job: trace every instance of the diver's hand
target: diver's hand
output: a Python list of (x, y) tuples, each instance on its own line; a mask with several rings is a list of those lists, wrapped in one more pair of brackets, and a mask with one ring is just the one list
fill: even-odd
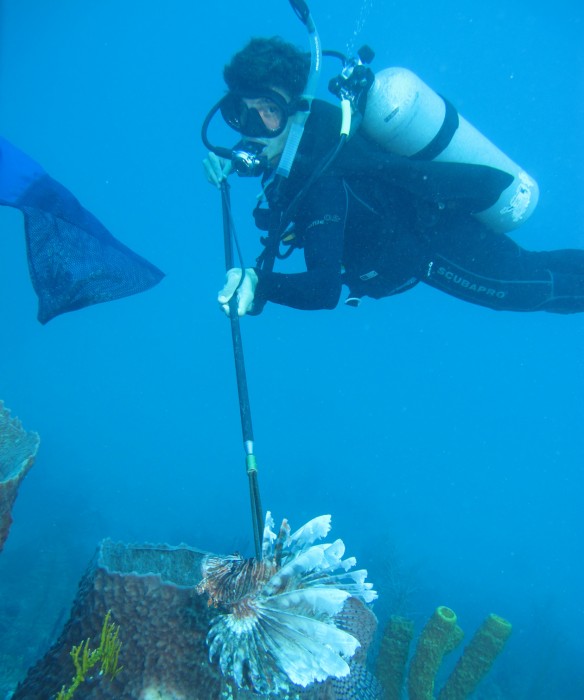
[(210, 183), (220, 188), (221, 184), (227, 177), (231, 171), (232, 167), (231, 161), (218, 157), (214, 152), (209, 152), (208, 156), (203, 161), (203, 165), (207, 179)]
[(242, 272), (241, 268), (232, 268), (226, 274), (226, 281), (225, 285), (218, 295), (218, 301), (225, 313), (229, 316), (229, 301), (237, 291), (237, 298), (238, 302), (237, 307), (238, 316), (243, 316), (251, 310), (253, 306), (255, 291), (258, 281), (258, 276), (253, 268), (246, 268), (245, 275), (242, 284), (238, 287)]

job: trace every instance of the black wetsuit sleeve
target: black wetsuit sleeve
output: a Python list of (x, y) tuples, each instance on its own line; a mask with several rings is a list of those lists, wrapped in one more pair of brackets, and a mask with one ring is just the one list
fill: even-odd
[(347, 197), (342, 179), (325, 177), (313, 186), (302, 202), (294, 222), (297, 234), (302, 242), (306, 268), (306, 272), (292, 273), (269, 272), (258, 270), (258, 285), (256, 289), (256, 299), (260, 308), (267, 301), (303, 310), (332, 309), (337, 305), (341, 291), (341, 272), (345, 224), (347, 213)]

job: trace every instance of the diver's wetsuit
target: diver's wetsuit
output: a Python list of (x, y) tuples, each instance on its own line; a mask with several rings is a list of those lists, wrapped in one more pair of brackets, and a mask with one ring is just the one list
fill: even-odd
[[(332, 309), (337, 305), (343, 284), (348, 285), (354, 304), (362, 296), (380, 298), (405, 291), (421, 281), (466, 301), (500, 310), (570, 313), (584, 311), (584, 250), (525, 251), (506, 235), (492, 232), (470, 213), (490, 207), (510, 182), (510, 176), (493, 169), (480, 166), (412, 161), (382, 153), (357, 135), (350, 140), (338, 160), (308, 189), (293, 217), (296, 247), (303, 248), (307, 272), (286, 274), (258, 269), (255, 314), (260, 312), (266, 300), (300, 309)], [(300, 151), (284, 192), (286, 202), (291, 200), (338, 134), (335, 108), (321, 103), (308, 119)], [(333, 135), (333, 141), (320, 138), (323, 131)], [(265, 193), (270, 204), (271, 194), (268, 186)]]

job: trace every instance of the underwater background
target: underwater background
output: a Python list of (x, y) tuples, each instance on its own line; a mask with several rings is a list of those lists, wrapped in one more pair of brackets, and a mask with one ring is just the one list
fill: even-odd
[[(208, 551), (254, 554), (229, 324), (217, 308), (216, 293), (224, 280), (220, 196), (203, 177), (200, 126), (209, 109), (223, 95), (222, 66), (252, 36), (280, 35), (304, 48), (306, 33), (287, 2), (146, 3), (135, 0), (0, 0), (0, 132), (63, 184), (124, 243), (162, 269), (168, 276), (150, 292), (60, 316), (43, 327), (36, 321), (36, 299), (28, 276), (21, 213), (0, 209), (0, 399), (42, 440), (36, 463), (22, 485), (13, 511), (14, 523), (0, 560), (0, 699), (50, 645), (67, 617), (78, 583), (102, 537), (129, 542), (184, 542)], [(513, 623), (512, 638), (476, 697), (574, 700), (584, 697), (584, 601), (584, 315), (494, 313), (420, 285), (402, 296), (319, 312), (302, 312), (269, 304), (260, 317), (244, 318), (242, 328), (263, 506), (295, 527), (322, 513), (333, 513), (333, 532), (368, 570), (380, 597), (374, 608), (381, 620), (394, 610), (410, 616), (420, 628), (438, 604), (451, 606), (469, 635), (491, 611)], [(313, 0), (310, 4), (324, 47), (351, 53), (365, 43), (375, 49), (374, 71), (394, 64), (410, 68), (539, 182), (541, 195), (535, 215), (512, 237), (528, 249), (584, 248), (584, 54), (584, 12), (580, 3), (430, 1)], [(261, 248), (251, 217), (259, 182), (232, 178), (232, 204), (246, 262), (250, 265)], [(321, 83), (322, 97), (339, 64), (328, 58)], [(218, 138), (227, 146), (238, 136), (225, 130)]]

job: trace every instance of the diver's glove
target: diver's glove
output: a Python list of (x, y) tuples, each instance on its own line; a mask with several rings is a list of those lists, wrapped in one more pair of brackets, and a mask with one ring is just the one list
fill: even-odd
[(218, 295), (218, 301), (225, 313), (230, 315), (229, 302), (235, 293), (237, 293), (237, 308), (238, 316), (243, 316), (253, 309), (255, 291), (258, 281), (258, 275), (253, 268), (246, 268), (244, 278), (240, 286), (238, 287), (241, 278), (242, 268), (232, 268), (226, 274), (226, 281), (225, 285)]
[(225, 180), (231, 171), (232, 167), (231, 161), (223, 158), (218, 157), (215, 153), (209, 152), (208, 157), (203, 160), (203, 165), (206, 175), (208, 181), (217, 187), (220, 188), (222, 181)]

